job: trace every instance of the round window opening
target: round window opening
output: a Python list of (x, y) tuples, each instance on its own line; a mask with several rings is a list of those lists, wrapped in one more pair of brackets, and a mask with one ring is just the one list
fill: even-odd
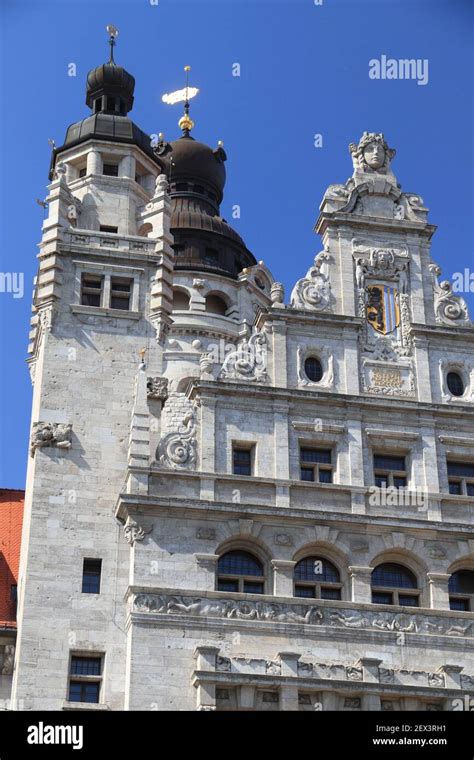
[(304, 368), (307, 376), (309, 380), (313, 382), (318, 382), (322, 380), (323, 374), (323, 370), (322, 365), (319, 359), (315, 357), (308, 357), (305, 361)]
[(265, 290), (265, 285), (263, 281), (260, 278), (256, 277), (255, 278), (255, 283), (259, 289), (264, 290)]
[(448, 389), (453, 396), (459, 397), (463, 395), (465, 388), (463, 380), (460, 374), (456, 372), (448, 372), (446, 380)]

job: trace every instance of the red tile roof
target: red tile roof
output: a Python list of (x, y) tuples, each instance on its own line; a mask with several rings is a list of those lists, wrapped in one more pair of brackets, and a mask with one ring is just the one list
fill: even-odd
[(0, 489), (0, 627), (11, 627), (16, 626), (16, 603), (14, 593), (17, 582), (20, 556), (22, 525), (24, 502), (24, 491), (11, 489)]

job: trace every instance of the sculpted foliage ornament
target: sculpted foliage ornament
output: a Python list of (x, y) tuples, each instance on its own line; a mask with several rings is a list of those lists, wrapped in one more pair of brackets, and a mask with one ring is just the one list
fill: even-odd
[(157, 460), (162, 466), (180, 470), (193, 469), (196, 463), (196, 425), (195, 412), (190, 410), (184, 415), (177, 431), (170, 432), (161, 439), (158, 445), (157, 454)]
[(249, 337), (244, 337), (239, 343), (235, 351), (230, 352), (225, 359), (219, 374), (219, 379), (244, 381), (253, 382), (266, 382), (268, 379), (266, 368), (267, 361), (267, 339), (264, 332), (255, 332)]
[(328, 263), (331, 258), (327, 248), (315, 256), (314, 264), (308, 271), (305, 277), (297, 281), (292, 291), (290, 300), (292, 308), (301, 309), (306, 309), (314, 311), (325, 311), (329, 309), (331, 304), (331, 286), (328, 274)]
[(139, 525), (136, 521), (129, 517), (128, 516), (126, 523), (124, 527), (124, 535), (126, 542), (133, 546), (135, 542), (140, 542), (144, 540), (145, 536), (151, 532), (152, 527), (145, 529)]
[(460, 296), (454, 295), (451, 283), (446, 280), (439, 282), (438, 278), (441, 273), (441, 268), (433, 262), (429, 265), (429, 269), (432, 274), (433, 280), (434, 304), (435, 316), (436, 322), (450, 326), (459, 326), (471, 324), (467, 305), (464, 299)]
[(65, 449), (69, 449), (71, 445), (72, 424), (40, 422), (33, 423), (30, 450), (32, 457), (38, 448), (47, 447), (55, 447)]
[(160, 376), (161, 377), (147, 377), (147, 396), (149, 399), (160, 400), (165, 401), (168, 396), (168, 379)]

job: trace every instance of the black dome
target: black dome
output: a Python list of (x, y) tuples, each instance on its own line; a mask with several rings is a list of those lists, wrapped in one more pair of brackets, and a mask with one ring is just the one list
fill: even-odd
[(94, 108), (94, 101), (103, 95), (107, 95), (121, 98), (124, 103), (125, 114), (132, 109), (134, 97), (135, 78), (122, 67), (112, 62), (101, 65), (93, 69), (88, 73), (87, 80), (86, 103), (90, 108)]
[(207, 188), (211, 189), (216, 193), (219, 204), (222, 199), (226, 176), (224, 162), (226, 158), (224, 150), (220, 147), (214, 150), (209, 146), (197, 141), (190, 136), (184, 136), (169, 144), (169, 149), (166, 154), (161, 160), (167, 175), (172, 184), (190, 181), (201, 184)]

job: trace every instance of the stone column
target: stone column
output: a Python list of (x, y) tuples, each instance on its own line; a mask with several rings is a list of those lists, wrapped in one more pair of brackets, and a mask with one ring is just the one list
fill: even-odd
[(280, 688), (280, 702), (279, 709), (282, 711), (299, 711), (298, 694), (298, 689), (297, 685), (283, 684)]
[(102, 160), (100, 152), (96, 150), (90, 150), (87, 155), (87, 164), (86, 175), (98, 175), (102, 174)]
[[(276, 479), (289, 480), (289, 443), (288, 414), (289, 404), (286, 402), (274, 402), (273, 406), (274, 414), (274, 476)], [(289, 486), (277, 485), (275, 500), (278, 507), (289, 507), (290, 501), (289, 490)]]
[(371, 580), (372, 568), (364, 566), (351, 566), (348, 568), (351, 579), (351, 601), (364, 604), (371, 603)]
[(363, 657), (357, 661), (356, 665), (362, 667), (363, 675), (363, 681), (370, 683), (379, 683), (379, 668), (383, 661), (377, 658), (373, 658)]
[(362, 701), (361, 706), (364, 711), (381, 711), (381, 700), (379, 694), (364, 694), (362, 697)]
[(119, 176), (129, 178), (134, 180), (135, 178), (136, 163), (135, 158), (131, 155), (125, 155), (121, 160), (119, 166)]
[(202, 591), (215, 590), (216, 582), (216, 575), (217, 563), (219, 559), (219, 555), (214, 554), (196, 553), (195, 557), (198, 568), (199, 583), (197, 585)]
[[(215, 473), (215, 426), (216, 398), (208, 396), (201, 397), (200, 432), (200, 457), (201, 455), (200, 469), (204, 472), (211, 473)], [(214, 500), (215, 496), (215, 483), (214, 479), (202, 477), (200, 487), (200, 498), (204, 500)]]
[(437, 672), (443, 674), (444, 674), (445, 683), (445, 687), (449, 689), (461, 689), (461, 685), (460, 676), (464, 668), (461, 666), (449, 664), (444, 664), (438, 668)]
[(448, 586), (451, 575), (443, 573), (427, 573), (427, 577), (429, 585), (430, 603), (430, 607), (434, 609), (450, 610), (449, 599), (449, 591)]
[(291, 561), (272, 559), (273, 575), (273, 592), (274, 596), (293, 597), (293, 574), (296, 563), (297, 562)]
[(279, 387), (287, 387), (288, 383), (287, 356), (287, 327), (285, 321), (272, 321), (272, 333), (273, 371), (273, 385)]
[[(194, 652), (194, 657), (196, 661), (196, 671), (216, 671), (216, 662), (219, 651), (218, 647), (204, 645), (202, 646), (197, 646)], [(197, 705), (196, 709), (199, 711), (214, 711), (216, 708), (216, 689), (215, 684), (207, 683), (201, 683), (197, 679), (195, 683), (197, 694)]]
[(432, 402), (431, 382), (429, 361), (428, 342), (424, 336), (414, 336), (414, 359), (418, 393), (418, 400), (428, 403)]

